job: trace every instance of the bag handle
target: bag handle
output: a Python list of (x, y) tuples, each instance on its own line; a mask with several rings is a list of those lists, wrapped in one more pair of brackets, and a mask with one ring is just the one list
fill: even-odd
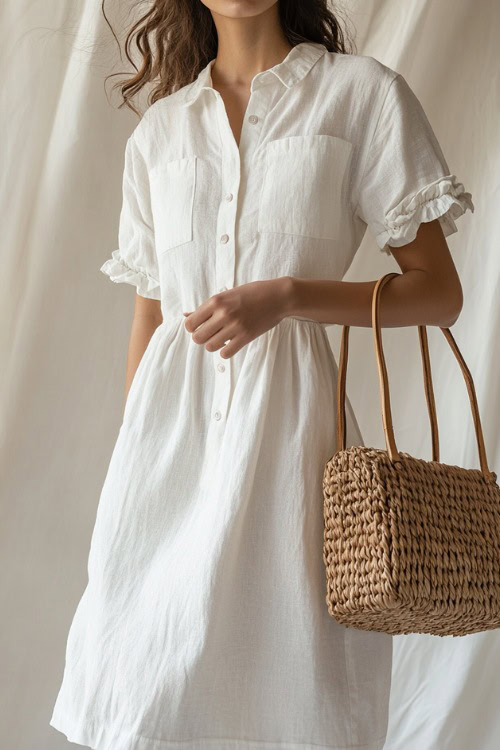
[[(380, 398), (385, 438), (388, 455), (392, 462), (401, 462), (401, 458), (395, 442), (390, 405), (388, 377), (383, 350), (379, 314), (380, 293), (384, 285), (392, 278), (401, 274), (391, 272), (380, 278), (375, 285), (372, 298), (372, 324), (379, 377)], [(487, 479), (496, 482), (498, 476), (488, 468), (477, 400), (472, 376), (449, 328), (441, 328), (459, 364), (466, 383), (474, 424), (478, 448), (481, 470)], [(439, 445), (437, 417), (434, 398), (426, 327), (419, 324), (418, 329), (424, 376), (424, 384), (432, 437), (433, 461), (439, 461)], [(346, 416), (345, 412), (346, 376), (348, 353), (348, 340), (349, 326), (343, 326), (337, 386), (337, 450), (346, 450)]]

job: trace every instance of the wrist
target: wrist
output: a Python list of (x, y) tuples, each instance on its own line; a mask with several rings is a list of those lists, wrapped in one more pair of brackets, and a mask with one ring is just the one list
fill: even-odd
[(295, 312), (297, 301), (297, 278), (290, 276), (283, 276), (278, 279), (278, 290), (280, 298), (280, 305), (283, 318), (295, 314)]

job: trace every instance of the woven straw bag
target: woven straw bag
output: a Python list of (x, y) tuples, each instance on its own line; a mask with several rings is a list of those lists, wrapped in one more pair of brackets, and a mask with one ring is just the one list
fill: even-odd
[(427, 403), (431, 423), (433, 461), (425, 461), (398, 450), (395, 443), (390, 409), (388, 377), (383, 353), (379, 317), (379, 293), (386, 282), (399, 274), (390, 272), (378, 280), (373, 293), (372, 320), (379, 378), (382, 414), (387, 451), (358, 445), (345, 450), (345, 391), (349, 326), (343, 326), (340, 356), (337, 397), (337, 450), (326, 463), (323, 478), (324, 512), (324, 535), (323, 558), (326, 568), (328, 613), (342, 624), (365, 630), (398, 634), (421, 633), (458, 636), (500, 628), (500, 492), (496, 474), (488, 469), (478, 408), (472, 377), (449, 329), (441, 328), (459, 363), (467, 385), (479, 451), (481, 470), (464, 468), (439, 462), (438, 431), (432, 384), (426, 328), (418, 325)]

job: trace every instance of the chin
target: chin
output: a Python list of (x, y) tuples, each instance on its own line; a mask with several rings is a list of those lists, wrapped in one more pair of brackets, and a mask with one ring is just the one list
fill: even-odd
[(213, 12), (221, 16), (232, 18), (241, 18), (257, 16), (266, 11), (277, 3), (277, 0), (202, 0), (203, 4)]

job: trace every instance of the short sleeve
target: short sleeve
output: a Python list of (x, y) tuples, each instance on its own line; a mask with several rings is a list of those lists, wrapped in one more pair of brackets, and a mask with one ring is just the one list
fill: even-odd
[(354, 212), (372, 231), (379, 247), (384, 253), (391, 254), (387, 246), (399, 247), (414, 240), (421, 223), (439, 218), (445, 237), (457, 231), (455, 220), (469, 209), (474, 212), (471, 195), (450, 171), (438, 141), (420, 102), (402, 75), (397, 72), (389, 85), (362, 169), (357, 195), (357, 205)]
[(122, 204), (119, 222), (118, 239), (118, 248), (113, 251), (110, 258), (99, 269), (113, 281), (119, 283), (128, 283), (134, 285), (138, 294), (143, 297), (160, 300), (160, 285), (149, 191), (149, 178), (145, 162), (132, 133), (126, 144), (122, 188)]

